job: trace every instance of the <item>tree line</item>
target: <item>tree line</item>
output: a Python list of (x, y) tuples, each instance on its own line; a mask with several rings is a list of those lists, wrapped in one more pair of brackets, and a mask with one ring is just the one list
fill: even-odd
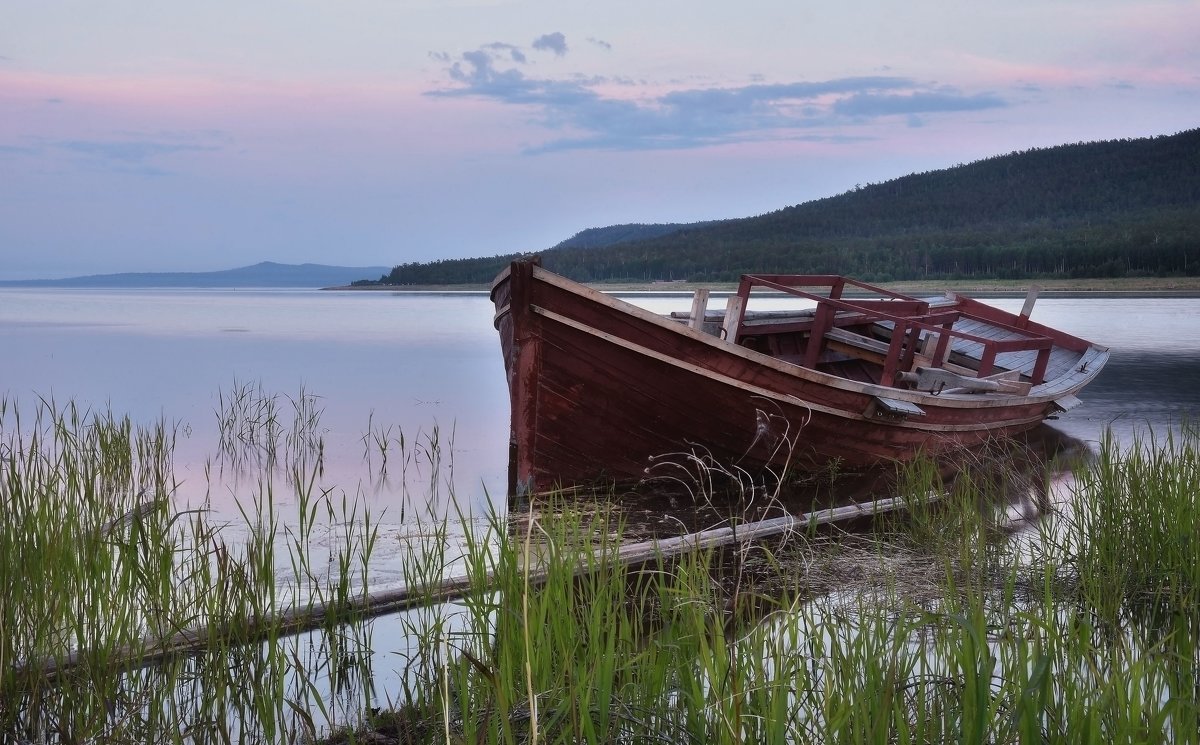
[[(1169, 136), (1076, 144), (1019, 152), (932, 172), (914, 174), (753, 217), (690, 225), (619, 226), (590, 230), (541, 253), (544, 267), (584, 282), (669, 280), (732, 281), (744, 273), (841, 273), (872, 281), (920, 279), (1170, 276), (1200, 274), (1200, 128)], [(399, 265), (379, 280), (387, 284), (487, 283), (518, 254), (498, 256)]]

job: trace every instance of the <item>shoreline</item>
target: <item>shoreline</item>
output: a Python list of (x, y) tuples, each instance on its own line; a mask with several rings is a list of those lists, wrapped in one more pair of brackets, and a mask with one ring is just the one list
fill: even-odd
[[(928, 281), (910, 280), (877, 284), (883, 288), (897, 293), (918, 296), (938, 295), (950, 291), (977, 297), (1024, 297), (1031, 286), (1039, 286), (1039, 297), (1120, 297), (1145, 298), (1200, 297), (1200, 277), (1148, 277), (1144, 278), (1095, 278), (1032, 280), (977, 280), (973, 281), (933, 280)], [(698, 289), (707, 289), (716, 295), (732, 294), (737, 288), (737, 283), (729, 282), (706, 283), (656, 281), (641, 283), (622, 282), (604, 283), (585, 283), (588, 287), (604, 292), (673, 295), (689, 295)], [(477, 283), (452, 285), (381, 285), (324, 287), (322, 291), (381, 292), (423, 294), (476, 294), (490, 292), (490, 284)]]

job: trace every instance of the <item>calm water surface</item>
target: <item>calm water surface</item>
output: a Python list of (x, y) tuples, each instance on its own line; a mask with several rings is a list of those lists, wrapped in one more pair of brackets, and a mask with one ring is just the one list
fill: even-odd
[(404, 432), (409, 443), (438, 429), (444, 450), (453, 460), (464, 493), (498, 492), (505, 485), (507, 392), (489, 305), (483, 296), (235, 290), (202, 291), (0, 290), (0, 393), (27, 404), (42, 396), (130, 415), (139, 423), (160, 419), (181, 425), (177, 463), (185, 480), (180, 492), (192, 498), (204, 490), (202, 466), (215, 450), (219, 394), (229, 394), (235, 383), (261, 385), (265, 392), (280, 395), (283, 410), (304, 391), (318, 396), (326, 450), (326, 484), (388, 495), (363, 474), (363, 438), (370, 426), (389, 427), (394, 437)]
[[(507, 464), (508, 398), (491, 305), (486, 295), (272, 290), (0, 290), (0, 395), (28, 410), (39, 396), (128, 415), (145, 425), (162, 419), (177, 426), (178, 502), (192, 504), (208, 498), (214, 510), (236, 516), (235, 500), (251, 500), (260, 484), (208, 469), (217, 450), (217, 401), (236, 384), (252, 384), (281, 397), (281, 413), (302, 390), (319, 397), (321, 433), (327, 446), (320, 486), (367, 501), (382, 526), (371, 587), (378, 589), (401, 582), (398, 564), (412, 516), (422, 514), (429, 472), (418, 460), (407, 492), (394, 464), (386, 479), (365, 457), (364, 434), (383, 433), (395, 443), (402, 431), (410, 449), (437, 431), (457, 500), (472, 508), (503, 507)], [(1052, 423), (1065, 436), (1094, 444), (1109, 427), (1125, 443), (1149, 429), (1161, 432), (1200, 413), (1200, 298), (1042, 298), (1033, 319), (1113, 348), (1112, 361), (1082, 396), (1083, 405)], [(395, 652), (407, 644), (394, 627), (376, 621), (374, 665), (381, 691), (394, 682)], [(658, 312), (689, 309), (688, 297), (626, 296)], [(1016, 311), (1021, 299), (989, 301)]]
[[(181, 425), (177, 463), (185, 480), (180, 492), (191, 497), (202, 490), (202, 464), (214, 453), (218, 394), (228, 394), (235, 382), (261, 384), (264, 391), (296, 399), (302, 390), (318, 396), (327, 451), (325, 482), (387, 498), (390, 490), (364, 474), (364, 436), (372, 425), (404, 432), (409, 443), (436, 430), (453, 462), (457, 494), (478, 501), (504, 494), (507, 451), (507, 393), (489, 300), (481, 293), (444, 294), (273, 290), (28, 290), (0, 289), (0, 394), (27, 404), (40, 396), (128, 414), (141, 424), (161, 419)], [(1042, 298), (1034, 311), (1034, 319), (1113, 348), (1107, 370), (1082, 394), (1083, 405), (1053, 423), (1068, 435), (1094, 443), (1109, 426), (1125, 442), (1147, 427), (1163, 429), (1200, 411), (1200, 298)], [(687, 310), (688, 298), (628, 295), (627, 299), (657, 311)], [(1020, 298), (989, 301), (1010, 310), (1020, 309)]]

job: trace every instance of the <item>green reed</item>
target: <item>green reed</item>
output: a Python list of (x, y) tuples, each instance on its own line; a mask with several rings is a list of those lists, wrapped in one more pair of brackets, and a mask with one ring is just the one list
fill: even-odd
[[(221, 399), (262, 415), (243, 447), (258, 452), (277, 430), (276, 473), (240, 499), (241, 532), (215, 525), (206, 509), (180, 510), (174, 505), (173, 429), (41, 400), (31, 414), (0, 400), (0, 571), (7, 582), (0, 600), (0, 739), (7, 741), (207, 742), (362, 741), (508, 743), (649, 742), (917, 742), (1199, 741), (1200, 589), (1196, 536), (1200, 530), (1200, 436), (1191, 428), (1123, 450), (1108, 441), (1065, 494), (1049, 493), (1044, 474), (1012, 472), (1002, 452), (963, 463), (952, 473), (918, 462), (899, 472), (897, 491), (910, 499), (904, 515), (875, 519), (873, 530), (801, 529), (782, 540), (731, 545), (628, 566), (617, 559), (627, 531), (608, 494), (536, 501), (511, 514), (437, 511), (444, 498), (454, 499), (453, 465), (438, 428), (412, 439), (371, 421), (363, 443), (369, 466), (415, 474), (428, 501), (403, 535), (405, 582), (425, 598), (396, 619), (407, 638), (389, 657), (402, 673), (395, 690), (377, 690), (367, 609), (371, 557), (382, 539), (377, 518), (346, 493), (320, 485), (319, 410), (306, 394), (289, 410), (254, 389)], [(292, 637), (276, 612), (322, 601), (330, 609), (316, 633)], [(197, 629), (201, 642), (140, 665), (154, 643), (183, 629)], [(755, 515), (778, 494), (752, 483), (735, 503)], [(470, 587), (461, 599), (445, 603), (438, 583), (465, 572)], [(1030, 528), (1013, 535), (1011, 515), (1018, 501)]]
[(1118, 622), (1122, 616), (1150, 610), (1194, 610), (1200, 602), (1200, 448), (1200, 430), (1186, 424), (1179, 433), (1170, 433), (1162, 441), (1151, 434), (1122, 453), (1112, 438), (1104, 440), (1096, 467), (1078, 475), (1087, 498), (1069, 503), (1060, 520), (1047, 528), (1044, 538), (1049, 559), (1056, 559), (1067, 566), (1080, 594), (1109, 621)]
[[(436, 619), (409, 654), (412, 678), (401, 704), (373, 725), (402, 742), (921, 742), (1198, 741), (1197, 639), (1194, 546), (1197, 436), (1187, 431), (1160, 448), (1102, 449), (1096, 464), (1082, 470), (1069, 494), (1051, 495), (1042, 473), (1013, 473), (1000, 455), (961, 465), (952, 475), (920, 463), (901, 473), (899, 490), (912, 495), (912, 507), (903, 518), (877, 520), (875, 531), (857, 536), (810, 530), (769, 545), (742, 545), (624, 568), (614, 558), (623, 530), (618, 516), (577, 501), (558, 499), (466, 531), (466, 564), (476, 584), (468, 599), (425, 616)], [(1012, 536), (1012, 512), (1016, 503), (1039, 511), (1036, 530)]]
[[(246, 526), (240, 533), (211, 522), (207, 509), (177, 509), (174, 498), (173, 453), (176, 429), (161, 423), (137, 427), (128, 418), (43, 399), (30, 411), (0, 399), (0, 574), (6, 581), (0, 600), (0, 742), (194, 742), (291, 741), (302, 735), (314, 736), (337, 716), (356, 722), (362, 711), (330, 712), (326, 694), (312, 679), (329, 657), (342, 661), (323, 674), (333, 688), (365, 687), (361, 649), (369, 649), (369, 630), (358, 611), (332, 612), (315, 634), (284, 636), (278, 612), (321, 601), (350, 610), (349, 598), (367, 588), (366, 566), (379, 534), (373, 517), (353, 500), (313, 491), (318, 463), (305, 473), (303, 455), (321, 451), (321, 443), (303, 439), (314, 429), (312, 408), (297, 406), (292, 485), (306, 517), (296, 527), (282, 525), (272, 475), (263, 473), (258, 491), (239, 504)], [(308, 558), (312, 533), (321, 529), (342, 531), (320, 569)], [(284, 571), (289, 562), (295, 571), (290, 581)], [(304, 559), (288, 551), (305, 550)]]
[[(230, 389), (218, 391), (218, 403), (215, 410), (218, 432), (218, 456), (236, 469), (248, 467), (270, 468), (281, 462), (286, 464), (301, 460), (313, 462), (319, 468), (323, 466), (324, 442), (321, 421), (323, 410), (319, 405), (319, 398), (302, 386), (295, 398), (267, 392), (261, 383), (239, 382), (235, 380)], [(285, 418), (288, 408), (291, 412), (290, 425)]]

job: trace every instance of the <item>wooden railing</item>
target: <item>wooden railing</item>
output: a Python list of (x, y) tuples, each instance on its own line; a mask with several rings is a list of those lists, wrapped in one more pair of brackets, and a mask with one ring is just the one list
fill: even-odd
[[(899, 373), (912, 371), (921, 332), (927, 332), (925, 353), (932, 368), (942, 367), (948, 357), (951, 338), (981, 344), (982, 350), (975, 376), (981, 378), (991, 375), (995, 367), (997, 355), (1008, 352), (1037, 351), (1037, 356), (1030, 375), (1033, 386), (1044, 382), (1053, 340), (1047, 336), (1003, 322), (997, 312), (978, 319), (1020, 337), (1001, 340), (986, 338), (951, 328), (961, 317), (978, 317), (960, 310), (931, 311), (928, 302), (836, 275), (744, 275), (738, 289), (733, 318), (725, 318), (726, 338), (737, 344), (751, 288), (759, 287), (810, 300), (817, 304), (810, 334), (801, 364), (812, 369), (817, 363), (838, 311), (854, 313), (854, 322), (865, 324), (883, 321), (892, 323), (881, 379), (882, 385), (895, 386)], [(880, 295), (885, 299), (848, 300), (841, 298), (847, 285)], [(826, 287), (830, 290), (824, 295), (807, 292), (799, 287)], [(934, 334), (938, 339), (930, 355), (928, 341)], [(847, 325), (843, 317), (836, 325)]]

